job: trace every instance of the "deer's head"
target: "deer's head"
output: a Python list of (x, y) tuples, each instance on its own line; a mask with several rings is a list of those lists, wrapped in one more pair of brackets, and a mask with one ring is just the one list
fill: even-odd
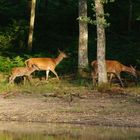
[(66, 54), (66, 53), (61, 51), (58, 49), (59, 52), (61, 57), (63, 58), (67, 58), (69, 56), (67, 55)]
[(137, 79), (136, 69), (137, 68), (130, 65), (132, 75), (136, 77)]

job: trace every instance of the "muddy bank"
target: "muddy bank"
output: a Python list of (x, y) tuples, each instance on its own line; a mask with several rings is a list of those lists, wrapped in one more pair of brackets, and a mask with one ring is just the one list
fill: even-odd
[(120, 95), (122, 94), (116, 95), (103, 94), (96, 92), (91, 92), (78, 96), (67, 96), (63, 97), (57, 96), (47, 96), (51, 94), (50, 93), (40, 94), (34, 94), (20, 93), (2, 98), (5, 96), (1, 95), (0, 96), (0, 121), (9, 121), (32, 122), (41, 122), (52, 123), (50, 122), (57, 123), (72, 123), (81, 124), (100, 125), (117, 126), (121, 126), (140, 127), (140, 104), (137, 100), (137, 97), (130, 96), (126, 95)]

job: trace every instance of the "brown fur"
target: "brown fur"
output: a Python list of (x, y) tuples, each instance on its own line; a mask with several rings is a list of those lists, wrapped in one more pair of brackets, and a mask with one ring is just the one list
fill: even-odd
[[(12, 68), (11, 75), (9, 79), (9, 83), (14, 83), (14, 81), (16, 78), (17, 77), (27, 76), (28, 80), (32, 79), (31, 78), (30, 76), (36, 69), (37, 71), (37, 67), (33, 66), (35, 67), (30, 68), (26, 67), (16, 67)], [(25, 83), (25, 80), (24, 81)]]
[(26, 66), (30, 68), (31, 67), (34, 65), (36, 65), (39, 69), (40, 70), (45, 70), (46, 72), (46, 80), (48, 80), (49, 72), (50, 71), (54, 73), (58, 80), (59, 80), (59, 78), (55, 70), (56, 66), (64, 59), (62, 58), (66, 58), (67, 57), (65, 53), (64, 52), (60, 52), (59, 56), (56, 58), (31, 58), (25, 61)]
[[(132, 66), (130, 67), (126, 66), (115, 60), (106, 60), (106, 66), (108, 75), (109, 73), (110, 79), (109, 81), (111, 82), (113, 76), (115, 75), (119, 80), (122, 86), (123, 86), (123, 85), (120, 75), (121, 72), (127, 72), (131, 74), (136, 77), (137, 75), (136, 76), (136, 71)], [(91, 63), (92, 69), (93, 67), (92, 75), (94, 80), (97, 78), (98, 74), (98, 67), (96, 59), (95, 61), (92, 61)]]

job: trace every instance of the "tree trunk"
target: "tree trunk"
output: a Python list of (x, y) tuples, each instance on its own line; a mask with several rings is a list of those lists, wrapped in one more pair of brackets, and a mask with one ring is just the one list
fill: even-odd
[(35, 15), (35, 14), (36, 0), (32, 0), (31, 6), (31, 10), (30, 21), (29, 33), (28, 42), (28, 50), (31, 51), (32, 50), (33, 38), (34, 27)]
[[(81, 20), (79, 20), (79, 43), (78, 58), (78, 72), (79, 76), (84, 77), (85, 71), (87, 68), (88, 70), (88, 27), (87, 22), (85, 22)], [(87, 17), (87, 0), (79, 0), (79, 17)]]
[(103, 3), (101, 3), (101, 0), (95, 0), (96, 17), (97, 27), (97, 54), (98, 70), (98, 84), (100, 85), (104, 83), (107, 83), (107, 74), (106, 70), (105, 55), (105, 29), (104, 25), (105, 23), (104, 14)]

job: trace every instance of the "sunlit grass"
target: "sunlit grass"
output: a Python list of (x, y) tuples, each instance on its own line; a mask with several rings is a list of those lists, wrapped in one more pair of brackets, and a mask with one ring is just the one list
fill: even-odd
[(17, 84), (8, 84), (8, 81), (4, 81), (0, 82), (0, 93), (10, 92), (14, 91), (19, 92), (39, 94), (46, 93), (55, 93), (64, 94), (69, 93), (76, 92), (80, 93), (85, 91), (86, 90), (91, 90), (92, 88), (92, 83), (91, 83), (87, 80), (76, 80), (62, 79), (62, 77), (60, 81), (56, 80), (58, 79), (50, 78), (49, 81), (44, 80), (34, 79), (32, 80), (31, 85), (27, 80), (24, 85), (23, 83)]
[(99, 87), (94, 87), (92, 81), (92, 79), (80, 79), (71, 77), (63, 78), (65, 77), (60, 77), (61, 80), (59, 81), (55, 78), (49, 78), (49, 80), (48, 81), (44, 80), (46, 79), (40, 80), (37, 78), (33, 78), (31, 84), (27, 81), (26, 80), (25, 84), (21, 83), (17, 84), (8, 84), (8, 82), (7, 77), (2, 79), (0, 79), (0, 93), (11, 92), (15, 92), (13, 91), (24, 93), (42, 94), (51, 93), (65, 94), (74, 93), (78, 93), (78, 94), (86, 92), (93, 90), (97, 90), (100, 92), (106, 92), (110, 91), (114, 92), (117, 91), (117, 93), (120, 92), (120, 89), (124, 91), (126, 92), (124, 93), (130, 93), (136, 95), (140, 95), (140, 86), (129, 86), (126, 88), (120, 88), (118, 85), (116, 86), (112, 84), (113, 85), (106, 84), (108, 85), (103, 85)]
[(127, 87), (126, 90), (128, 92), (135, 95), (140, 95), (140, 86), (136, 86), (134, 87)]

